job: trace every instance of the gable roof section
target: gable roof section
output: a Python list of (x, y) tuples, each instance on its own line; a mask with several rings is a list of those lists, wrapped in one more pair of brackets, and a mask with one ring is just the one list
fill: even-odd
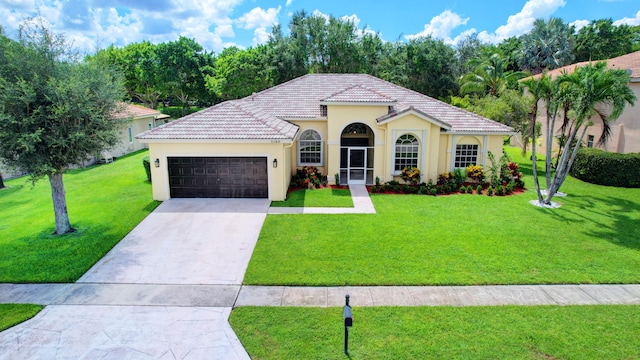
[(139, 105), (127, 103), (121, 103), (127, 106), (121, 111), (115, 114), (115, 118), (128, 118), (130, 117), (134, 119), (145, 117), (166, 118), (170, 116), (163, 114), (159, 111), (152, 109)]
[(393, 104), (397, 102), (396, 100), (389, 97), (374, 90), (361, 85), (354, 85), (333, 94), (327, 98), (321, 100), (320, 103), (358, 103)]
[(209, 139), (224, 140), (289, 140), (294, 138), (298, 130), (296, 125), (277, 118), (265, 112), (248, 102), (236, 101), (227, 101), (184, 117), (138, 135), (138, 139), (166, 139), (205, 140)]
[[(585, 61), (569, 65), (549, 71), (547, 74), (554, 78), (564, 73), (571, 73), (575, 71), (576, 67), (584, 66), (590, 63), (595, 63), (603, 61), (607, 61), (607, 68), (612, 69), (620, 69), (630, 71), (631, 82), (640, 82), (640, 51), (635, 52), (624, 55), (606, 60)], [(534, 80), (540, 78), (543, 74), (538, 74), (533, 76)]]
[(509, 134), (515, 133), (512, 128), (419, 93), (366, 74), (308, 74), (239, 100), (225, 102), (143, 133), (137, 137), (143, 139), (284, 139), (293, 140), (299, 127), (286, 120), (313, 119), (326, 119), (322, 112), (321, 105), (346, 103), (367, 104), (393, 104), (395, 112), (376, 120), (380, 123), (396, 120), (409, 111), (413, 111), (441, 125), (444, 130), (454, 133), (478, 133)]

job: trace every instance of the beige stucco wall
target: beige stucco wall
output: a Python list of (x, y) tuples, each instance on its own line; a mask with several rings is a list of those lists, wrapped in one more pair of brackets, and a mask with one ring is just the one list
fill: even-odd
[[(120, 139), (117, 145), (110, 149), (109, 152), (112, 156), (117, 157), (136, 151), (146, 148), (146, 144), (135, 138), (135, 136), (149, 129), (149, 124), (154, 124), (154, 116), (150, 116), (148, 117), (144, 117), (132, 119), (120, 132)], [(129, 128), (130, 126), (133, 139), (133, 141), (130, 141), (129, 134)]]
[(327, 125), (327, 139), (326, 137), (327, 150), (325, 154), (325, 160), (329, 182), (333, 183), (334, 175), (340, 171), (340, 141), (342, 132), (345, 127), (352, 123), (362, 123), (368, 126), (372, 130), (374, 137), (374, 172), (373, 177), (379, 176), (382, 180), (385, 179), (383, 171), (384, 167), (384, 157), (380, 155), (385, 153), (385, 128), (377, 126), (376, 119), (388, 113), (388, 105), (327, 105), (327, 111), (328, 118)]
[[(312, 129), (320, 133), (324, 142), (324, 151), (325, 157), (323, 165), (317, 166), (322, 174), (327, 175), (327, 170), (326, 166), (327, 162), (326, 156), (327, 152), (327, 120), (299, 120), (297, 121), (290, 121), (299, 126), (298, 136), (296, 138), (290, 152), (291, 158), (291, 175), (295, 175), (297, 167), (298, 168), (302, 166), (298, 164), (298, 156), (299, 152), (298, 145), (298, 141), (301, 134), (308, 129)], [(328, 177), (332, 179), (332, 176)]]
[[(161, 142), (149, 143), (149, 152), (151, 167), (153, 199), (163, 201), (170, 198), (167, 164), (167, 157), (214, 157), (218, 156), (225, 157), (266, 157), (269, 182), (269, 200), (280, 201), (285, 199), (287, 189), (289, 185), (291, 168), (290, 144), (276, 143), (248, 143), (232, 142), (224, 143), (190, 142)], [(155, 159), (160, 159), (160, 167), (156, 168), (154, 164)], [(273, 169), (272, 162), (276, 158), (279, 166)]]

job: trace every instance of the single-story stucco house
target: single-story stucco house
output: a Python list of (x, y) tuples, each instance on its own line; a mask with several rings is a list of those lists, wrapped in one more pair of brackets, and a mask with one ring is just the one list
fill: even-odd
[(164, 124), (170, 116), (163, 114), (159, 111), (145, 107), (140, 105), (127, 103), (123, 105), (124, 109), (114, 116), (120, 119), (126, 119), (127, 123), (126, 127), (121, 130), (118, 143), (113, 147), (107, 151), (103, 152), (103, 155), (117, 157), (146, 148), (146, 144), (135, 137), (134, 135)]
[(373, 184), (377, 176), (382, 182), (398, 178), (404, 166), (419, 167), (423, 180), (437, 179), (438, 174), (473, 164), (486, 164), (488, 151), (501, 155), (504, 136), (515, 134), (512, 128), (421, 94), (365, 74), (309, 74), (239, 100), (227, 101), (140, 134), (136, 138), (148, 144), (151, 161), (153, 197), (158, 200), (180, 197), (259, 197), (284, 201), (292, 174), (304, 166), (315, 166), (333, 182), (337, 173), (341, 184)]
[[(588, 128), (584, 140), (584, 146), (599, 148), (606, 151), (621, 153), (633, 153), (640, 152), (640, 100), (634, 105), (627, 104), (621, 116), (611, 124), (611, 134), (606, 144), (598, 144), (602, 131), (602, 119), (597, 115), (592, 116), (593, 125)], [(608, 68), (626, 70), (630, 75), (630, 80), (628, 85), (638, 99), (640, 98), (640, 51), (605, 60)], [(541, 136), (537, 144), (538, 151), (546, 151), (546, 107), (541, 99), (538, 104), (537, 120), (542, 126)], [(554, 78), (564, 73), (572, 73), (578, 67), (597, 62), (586, 61), (565, 66), (548, 72), (548, 75)], [(561, 136), (562, 117), (558, 116), (554, 131), (554, 136)], [(513, 146), (521, 146), (521, 138), (519, 134), (511, 139)], [(554, 150), (558, 149), (558, 143), (554, 139), (553, 144)], [(543, 75), (539, 74), (532, 77), (539, 78)]]

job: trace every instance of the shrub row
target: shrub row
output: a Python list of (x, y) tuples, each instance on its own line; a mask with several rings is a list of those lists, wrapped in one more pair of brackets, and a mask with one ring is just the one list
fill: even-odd
[(624, 154), (614, 153), (592, 148), (581, 148), (576, 156), (570, 171), (570, 175), (583, 181), (595, 184), (620, 187), (640, 187), (640, 153)]

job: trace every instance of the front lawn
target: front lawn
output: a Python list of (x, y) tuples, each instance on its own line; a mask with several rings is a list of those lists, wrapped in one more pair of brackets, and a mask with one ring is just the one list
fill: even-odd
[(113, 163), (69, 171), (64, 176), (68, 210), (71, 224), (78, 231), (62, 236), (51, 235), (55, 229), (54, 215), (49, 182), (46, 178), (36, 183), (34, 188), (26, 178), (13, 179), (5, 182), (9, 188), (0, 191), (0, 282), (22, 283), (27, 282), (71, 282), (76, 280), (102, 257), (159, 204), (151, 198), (151, 184), (147, 182), (141, 158), (148, 153), (144, 151), (120, 158)]
[(324, 188), (322, 189), (305, 189), (293, 191), (289, 193), (286, 201), (275, 201), (271, 203), (271, 206), (276, 207), (353, 207), (353, 203), (349, 189), (329, 188)]
[[(536, 306), (518, 307), (512, 306), (490, 307), (357, 307), (353, 307), (353, 324), (349, 336), (349, 354), (351, 359), (635, 359), (640, 358), (640, 321), (640, 306)], [(233, 310), (229, 321), (252, 359), (346, 359), (343, 350), (344, 333), (342, 308), (305, 308), (241, 307)]]
[[(569, 194), (567, 198), (553, 198), (564, 205), (558, 209), (541, 209), (528, 203), (537, 197), (532, 189), (523, 194), (506, 197), (492, 197), (473, 195), (434, 196), (414, 195), (371, 195), (378, 214), (318, 215), (268, 215), (244, 280), (245, 284), (284, 285), (425, 285), (612, 283), (640, 283), (640, 189), (627, 189), (599, 186), (568, 178), (561, 190)], [(530, 172), (525, 178), (526, 186), (533, 187)], [(523, 162), (521, 166), (526, 175), (528, 165)]]
[(39, 305), (27, 304), (0, 304), (0, 332), (11, 327), (21, 323), (35, 316), (43, 307)]

